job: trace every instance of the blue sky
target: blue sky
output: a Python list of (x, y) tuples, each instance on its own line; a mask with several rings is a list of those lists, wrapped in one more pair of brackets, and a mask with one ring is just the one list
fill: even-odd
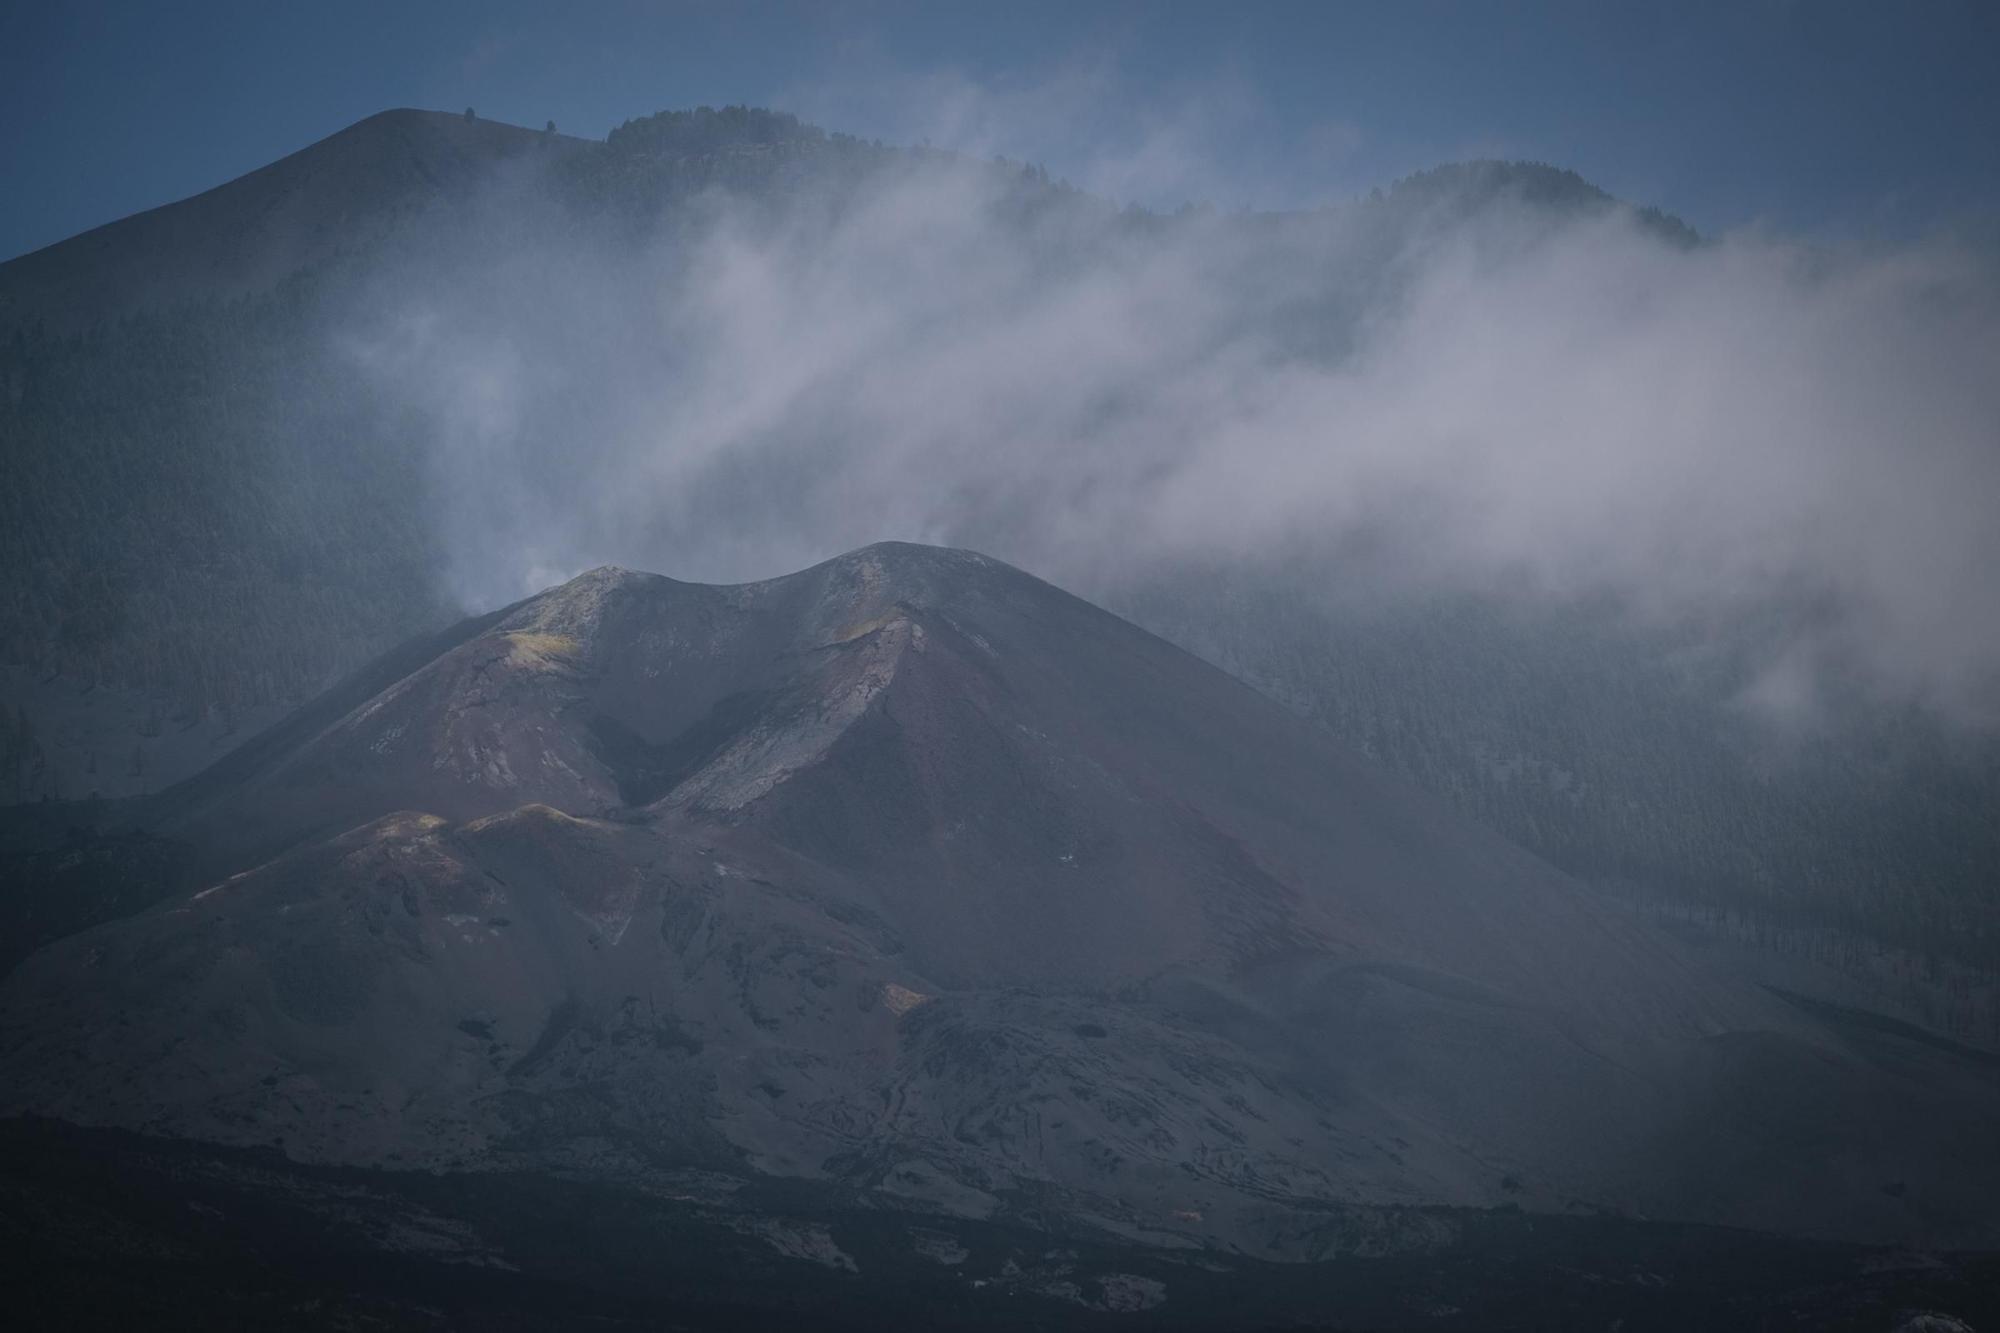
[(1861, 5), (1754, 0), (1733, 4), (1150, 3), (842, 4), (609, 3), (179, 4), (92, 2), (35, 6), (15, 1), (0, 11), (0, 257), (24, 252), (89, 227), (223, 182), (388, 106), (475, 107), (485, 116), (597, 137), (623, 119), (670, 107), (741, 102), (789, 107), (832, 127), (893, 140), (926, 139), (1037, 161), (1090, 187), (1155, 206), (1203, 197), (1221, 205), (1284, 206), (1333, 200), (1440, 161), (1477, 155), (1527, 157), (1572, 167), (1618, 194), (1669, 208), (1708, 230), (1757, 224), (1812, 231), (1900, 235), (1973, 217), (1990, 226), (2000, 188), (2000, 4), (1936, 0)]

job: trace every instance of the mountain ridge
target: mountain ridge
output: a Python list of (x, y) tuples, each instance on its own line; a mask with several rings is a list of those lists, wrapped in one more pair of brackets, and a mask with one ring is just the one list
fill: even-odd
[(193, 194), (106, 223), (0, 263), (0, 325), (40, 319), (71, 328), (192, 299), (253, 295), (376, 238), (397, 218), (474, 184), (496, 164), (554, 148), (568, 152), (586, 141), (497, 122), (409, 108), (395, 108), (373, 114), (264, 166)]
[[(230, 298), (266, 293), (290, 277), (381, 241), (402, 221), (455, 199), (507, 164), (551, 163), (609, 156), (663, 167), (705, 155), (797, 145), (812, 149), (863, 143), (788, 115), (754, 107), (701, 108), (626, 120), (601, 141), (440, 111), (403, 107), (379, 111), (259, 168), (189, 195), (110, 221), (0, 263), (0, 328), (40, 322), (70, 330), (195, 299)], [(1538, 162), (1478, 159), (1446, 164), (1399, 180), (1387, 190), (1388, 199), (1430, 208), (1447, 199), (1485, 201), (1506, 197), (1550, 209), (1628, 209), (1667, 240), (1690, 244), (1699, 238), (1687, 224), (1655, 207), (1630, 205), (1569, 171)], [(953, 157), (941, 150), (888, 150)]]

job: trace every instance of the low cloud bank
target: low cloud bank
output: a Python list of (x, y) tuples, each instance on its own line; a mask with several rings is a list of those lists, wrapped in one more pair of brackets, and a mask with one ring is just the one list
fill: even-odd
[(1018, 171), (938, 160), (877, 172), (832, 203), (704, 198), (666, 238), (614, 246), (573, 228), (435, 279), (386, 281), (336, 336), (428, 425), (453, 586), (469, 605), (491, 605), (606, 561), (707, 581), (763, 578), (883, 537), (975, 546), (1090, 594), (1161, 576), (1189, 562), (1301, 562), (1389, 596), (1465, 591), (1546, 602), (1610, 598), (1643, 621), (1677, 627), (1777, 625), (1744, 697), (1773, 714), (1805, 713), (1830, 681), (1981, 726), (2000, 720), (2000, 273), (1990, 252), (1945, 238), (1889, 249), (1836, 251), (1770, 234), (1732, 235), (1687, 248), (1624, 210), (1550, 209), (1499, 194), (1398, 212), (1395, 200), (1285, 217), (1215, 214), (1145, 219), (1069, 195), (1027, 208)]

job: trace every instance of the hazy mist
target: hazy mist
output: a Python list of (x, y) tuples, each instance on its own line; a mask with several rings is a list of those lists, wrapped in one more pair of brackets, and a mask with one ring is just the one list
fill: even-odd
[[(1542, 603), (1610, 599), (1643, 623), (1718, 634), (1762, 627), (1743, 698), (1775, 717), (1809, 718), (1830, 682), (1982, 725), (2000, 718), (2000, 626), (1990, 582), (2000, 563), (2000, 271), (1989, 248), (1950, 237), (1869, 249), (1749, 231), (1682, 245), (1628, 211), (1571, 209), (1563, 220), (1503, 196), (1478, 206), (1365, 201), (1308, 213), (1138, 215), (1083, 195), (1024, 188), (1021, 169), (938, 153), (889, 159), (855, 183), (755, 199), (713, 193), (645, 239), (560, 215), (513, 182), (484, 211), (496, 220), (451, 263), (389, 268), (328, 336), (426, 424), (452, 592), (470, 607), (501, 603), (603, 562), (702, 580), (761, 579), (881, 538), (972, 546), (1099, 597), (1191, 562), (1277, 561), (1320, 572), (1330, 594), (1496, 593)], [(1161, 142), (1148, 138), (1132, 179), (1176, 180)]]

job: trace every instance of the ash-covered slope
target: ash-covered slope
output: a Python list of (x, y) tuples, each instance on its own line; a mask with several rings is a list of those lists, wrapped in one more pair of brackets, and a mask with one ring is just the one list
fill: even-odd
[(921, 1206), (983, 1215), (1052, 1209), (1138, 1237), (1180, 1237), (1290, 1255), (1326, 1252), (1328, 1204), (1442, 1202), (1617, 1210), (1833, 1234), (1990, 1240), (2000, 1079), (1966, 1056), (1875, 1034), (1865, 1048), (1767, 993), (1717, 980), (1535, 859), (1402, 787), (1229, 677), (1124, 622), (1003, 565), (969, 553), (885, 544), (770, 583), (715, 588), (602, 569), (382, 666), (171, 796), (161, 818), (212, 857), (219, 879), (195, 896), (52, 945), (21, 966), (0, 997), (0, 1074), (7, 1108), (375, 1165), (560, 1168), (630, 1178), (701, 1164), (839, 1180)]

